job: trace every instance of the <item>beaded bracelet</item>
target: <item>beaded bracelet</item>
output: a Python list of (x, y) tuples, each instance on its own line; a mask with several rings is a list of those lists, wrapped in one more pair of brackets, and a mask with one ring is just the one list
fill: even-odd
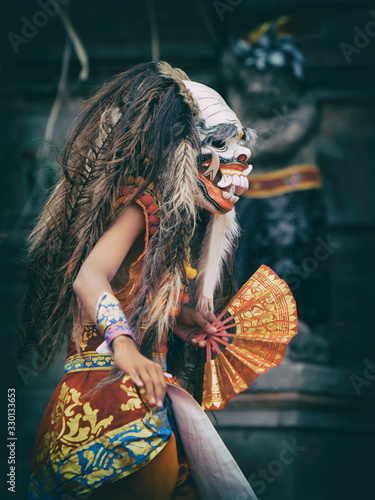
[(127, 321), (120, 321), (116, 323), (115, 323), (107, 328), (104, 336), (108, 346), (110, 347), (113, 340), (117, 337), (122, 335), (126, 335), (129, 336), (135, 341), (134, 335), (130, 328), (130, 327)]
[(121, 305), (117, 298), (107, 292), (103, 292), (98, 299), (96, 309), (96, 323), (98, 328), (104, 336), (106, 343), (110, 349), (113, 339), (121, 335), (126, 335), (131, 337), (135, 341), (134, 335), (127, 320), (124, 312), (121, 307)]

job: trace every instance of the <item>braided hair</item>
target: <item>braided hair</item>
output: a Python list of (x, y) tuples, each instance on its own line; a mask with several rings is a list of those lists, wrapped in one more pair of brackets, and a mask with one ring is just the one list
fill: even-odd
[(186, 281), (185, 263), (187, 259), (188, 246), (196, 228), (196, 208), (194, 204), (194, 194), (197, 189), (197, 159), (200, 155), (200, 143), (196, 123), (199, 108), (181, 80), (188, 80), (187, 75), (163, 62), (149, 62), (137, 66), (117, 76), (85, 103), (77, 124), (62, 153), (60, 178), (29, 237), (29, 262), (19, 339), (18, 355), (23, 359), (35, 354), (37, 369), (46, 368), (53, 362), (65, 338), (73, 333), (78, 347), (82, 333), (80, 306), (71, 288), (83, 262), (100, 238), (116, 217), (116, 200), (128, 176), (141, 176), (144, 180), (140, 188), (120, 210), (125, 210), (152, 183), (160, 194), (160, 224), (146, 254), (139, 288), (131, 307), (129, 319), (141, 351), (147, 356), (169, 328), (171, 312), (176, 308), (181, 285)]

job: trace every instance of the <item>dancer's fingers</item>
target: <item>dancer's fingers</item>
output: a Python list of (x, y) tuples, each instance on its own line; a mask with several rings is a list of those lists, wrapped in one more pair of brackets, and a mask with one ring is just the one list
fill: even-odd
[(144, 384), (143, 383), (140, 377), (137, 373), (131, 373), (133, 374), (129, 374), (129, 375), (136, 386), (137, 385), (139, 387), (143, 387)]
[(142, 381), (143, 381), (146, 393), (146, 395), (150, 403), (153, 407), (156, 403), (155, 394), (154, 384), (152, 379), (146, 368), (145, 368), (141, 371), (140, 376)]
[(153, 376), (155, 396), (156, 404), (158, 408), (162, 408), (166, 392), (167, 385), (165, 380), (161, 366), (154, 362), (153, 367)]
[(217, 329), (211, 325), (211, 323), (204, 318), (197, 310), (194, 314), (194, 319), (196, 323), (197, 324), (207, 333), (216, 333)]
[(210, 322), (211, 324), (216, 318), (215, 314), (212, 311), (208, 311), (204, 316), (206, 320)]

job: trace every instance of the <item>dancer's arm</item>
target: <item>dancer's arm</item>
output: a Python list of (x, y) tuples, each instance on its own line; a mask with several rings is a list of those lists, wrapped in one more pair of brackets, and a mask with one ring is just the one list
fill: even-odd
[(96, 310), (97, 301), (102, 292), (107, 292), (113, 295), (113, 291), (110, 283), (117, 272), (130, 249), (136, 240), (145, 231), (145, 222), (142, 210), (138, 205), (132, 205), (125, 213), (118, 218), (99, 240), (82, 265), (72, 287), (91, 319), (95, 322)]
[[(95, 322), (96, 318), (96, 310), (98, 299), (105, 292), (114, 295), (110, 283), (130, 249), (136, 240), (145, 230), (145, 222), (142, 210), (138, 205), (133, 205), (122, 215), (112, 225), (99, 240), (83, 264), (73, 285), (73, 289), (85, 308), (91, 319)], [(151, 405), (162, 406), (166, 390), (166, 383), (160, 366), (139, 353), (135, 344), (131, 337), (123, 335), (114, 339), (112, 345), (116, 365), (130, 376), (135, 384), (140, 387), (144, 386)]]

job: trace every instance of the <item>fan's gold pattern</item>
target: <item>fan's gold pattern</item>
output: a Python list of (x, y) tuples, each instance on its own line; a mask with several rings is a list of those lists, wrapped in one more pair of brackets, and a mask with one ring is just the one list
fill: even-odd
[(226, 308), (235, 321), (237, 332), (230, 347), (226, 347), (216, 358), (206, 363), (205, 370), (202, 406), (204, 410), (215, 410), (224, 408), (229, 400), (237, 394), (248, 388), (258, 375), (263, 373), (271, 368), (279, 365), (285, 354), (288, 343), (297, 332), (297, 316), (295, 300), (287, 284), (276, 275), (269, 267), (262, 265), (234, 297)]

